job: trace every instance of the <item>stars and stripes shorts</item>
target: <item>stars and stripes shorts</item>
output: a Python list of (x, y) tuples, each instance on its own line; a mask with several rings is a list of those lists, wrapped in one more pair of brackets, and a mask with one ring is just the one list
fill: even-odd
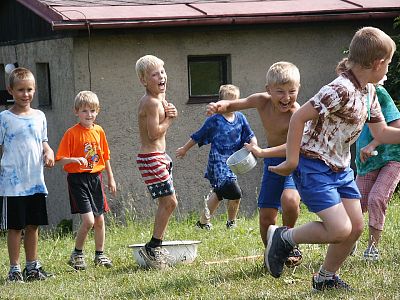
[(170, 157), (164, 152), (152, 152), (150, 153), (138, 153), (136, 160), (137, 164), (142, 177), (153, 199), (173, 194), (175, 191), (173, 186), (172, 173), (172, 161)]

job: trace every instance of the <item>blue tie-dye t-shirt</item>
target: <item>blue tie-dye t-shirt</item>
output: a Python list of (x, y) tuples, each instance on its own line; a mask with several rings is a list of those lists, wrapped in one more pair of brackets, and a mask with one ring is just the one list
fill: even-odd
[(226, 120), (224, 116), (219, 114), (216, 114), (208, 118), (200, 129), (191, 135), (191, 137), (200, 147), (203, 145), (211, 144), (209, 155), (208, 164), (205, 176), (210, 182), (213, 187), (219, 187), (227, 181), (235, 180), (236, 176), (230, 169), (226, 163), (227, 159), (236, 151), (242, 148), (245, 142), (249, 142), (252, 137), (254, 137), (254, 134), (250, 127), (248, 122), (243, 114), (239, 112), (235, 112), (235, 119), (231, 122)]
[(39, 193), (47, 194), (47, 189), (44, 181), (43, 142), (47, 142), (47, 125), (44, 113), (39, 110), (35, 110), (31, 115), (16, 115), (7, 110), (0, 112), (0, 143), (3, 153), (0, 165), (0, 196), (27, 196)]

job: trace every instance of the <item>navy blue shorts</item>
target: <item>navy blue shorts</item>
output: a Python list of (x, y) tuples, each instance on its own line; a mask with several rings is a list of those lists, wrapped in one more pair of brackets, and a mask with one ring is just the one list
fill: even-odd
[(242, 195), (242, 193), (241, 189), (236, 180), (232, 180), (234, 181), (226, 181), (222, 186), (218, 188), (214, 188), (214, 192), (215, 192), (217, 196), (219, 201), (222, 201), (223, 199), (232, 200), (237, 200), (241, 199)]
[(46, 202), (46, 194), (37, 194), (26, 196), (8, 196), (0, 197), (0, 229), (7, 230), (7, 229), (22, 230), (28, 225), (33, 225), (37, 226), (42, 225), (48, 225), (48, 220)]
[(285, 158), (264, 158), (264, 174), (262, 179), (261, 188), (258, 199), (258, 208), (274, 208), (279, 209), (281, 206), (281, 195), (285, 189), (296, 189), (295, 184), (291, 175), (287, 176), (282, 176), (272, 172), (268, 171), (268, 166), (276, 166), (285, 161)]
[(94, 216), (99, 216), (108, 210), (108, 207), (105, 194), (103, 188), (102, 177), (102, 173), (69, 173), (67, 177), (69, 193), (71, 212), (73, 215), (78, 213), (83, 214), (93, 212)]
[(348, 166), (344, 171), (336, 172), (332, 171), (330, 167), (323, 161), (318, 159), (312, 159), (300, 156), (298, 167), (293, 173), (293, 178), (295, 182), (303, 203), (307, 206), (310, 211), (316, 213), (340, 203), (342, 198), (359, 200), (361, 197), (359, 190), (354, 179), (354, 171)]

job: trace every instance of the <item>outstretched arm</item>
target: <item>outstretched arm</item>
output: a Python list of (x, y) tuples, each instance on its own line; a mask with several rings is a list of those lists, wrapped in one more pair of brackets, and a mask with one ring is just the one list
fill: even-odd
[(217, 102), (212, 102), (207, 105), (206, 110), (206, 115), (210, 115), (218, 113), (220, 114), (230, 112), (237, 111), (250, 108), (256, 108), (264, 103), (270, 96), (266, 93), (257, 93), (249, 96), (250, 97), (234, 100), (221, 100)]
[(176, 157), (178, 158), (182, 158), (186, 155), (187, 151), (189, 151), (196, 143), (193, 139), (189, 139), (187, 143), (183, 146), (177, 149), (176, 152)]
[(257, 157), (262, 158), (281, 157), (285, 157), (286, 155), (286, 144), (268, 148), (261, 148), (257, 145), (254, 145), (245, 143), (245, 146), (247, 150), (251, 152)]
[(286, 160), (280, 164), (276, 166), (270, 166), (269, 170), (280, 175), (285, 176), (289, 176), (298, 165), (300, 149), (301, 140), (303, 135), (304, 128), (304, 124), (309, 120), (314, 119), (318, 117), (318, 113), (312, 105), (308, 102), (297, 111), (293, 114), (290, 122), (288, 132), (286, 147)]

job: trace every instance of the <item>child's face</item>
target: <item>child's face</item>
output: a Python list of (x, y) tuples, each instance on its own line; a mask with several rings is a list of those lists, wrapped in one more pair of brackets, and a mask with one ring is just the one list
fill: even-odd
[(372, 83), (377, 83), (381, 81), (385, 76), (387, 74), (389, 65), (391, 61), (389, 58), (384, 60), (379, 60), (375, 62), (374, 67), (375, 71), (373, 74), (374, 78), (372, 81)]
[(14, 100), (14, 105), (17, 106), (21, 108), (25, 108), (30, 107), (31, 102), (32, 102), (35, 91), (35, 84), (33, 80), (20, 80), (15, 82), (13, 87), (8, 87), (8, 91), (12, 96)]
[(83, 127), (90, 128), (93, 126), (94, 122), (95, 121), (98, 114), (98, 111), (95, 109), (88, 106), (82, 106), (84, 107), (80, 107), (75, 113), (78, 118), (79, 118), (79, 122)]
[(149, 91), (153, 94), (157, 95), (161, 93), (166, 93), (167, 76), (166, 72), (163, 66), (157, 66), (159, 67), (152, 68), (146, 71), (144, 78), (142, 80), (143, 85), (147, 88), (145, 89)]
[(289, 111), (297, 100), (300, 85), (296, 83), (287, 83), (285, 84), (275, 84), (267, 87), (267, 91), (271, 96), (271, 100), (275, 108), (281, 112), (285, 112)]

